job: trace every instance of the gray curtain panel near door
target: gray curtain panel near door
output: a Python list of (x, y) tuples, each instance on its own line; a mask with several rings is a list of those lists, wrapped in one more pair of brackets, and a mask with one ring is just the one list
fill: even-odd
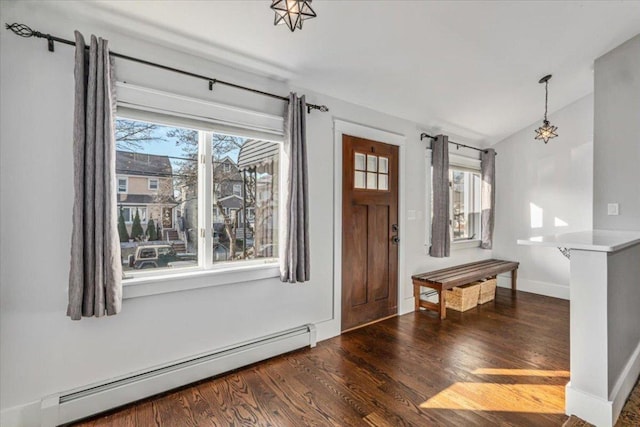
[(115, 78), (106, 40), (91, 37), (90, 49), (86, 50), (83, 36), (76, 30), (75, 72), (75, 101), (73, 143), (75, 196), (73, 210), (73, 225), (69, 282), (69, 299), (67, 315), (76, 321), (82, 317), (110, 315), (116, 314), (121, 310), (122, 292), (121, 282), (122, 268), (117, 223), (115, 168), (115, 146), (114, 125), (115, 103)]
[(481, 189), (481, 223), (482, 229), (481, 248), (488, 249), (492, 249), (493, 232), (494, 228), (495, 194), (495, 158), (496, 154), (494, 149), (489, 149), (481, 152), (481, 176), (482, 180)]
[(450, 233), (449, 197), (449, 167), (448, 136), (444, 135), (438, 135), (432, 144), (432, 176), (433, 214), (431, 239), (430, 256), (435, 257), (450, 257), (450, 242), (451, 238)]
[(308, 181), (306, 135), (306, 104), (304, 96), (298, 97), (294, 92), (289, 95), (289, 102), (285, 117), (284, 142), (284, 156), (287, 160), (285, 186), (287, 193), (282, 220), (283, 233), (284, 237), (281, 242), (283, 249), (280, 261), (281, 281), (292, 283), (310, 281), (310, 258), (308, 224), (309, 214), (308, 209)]

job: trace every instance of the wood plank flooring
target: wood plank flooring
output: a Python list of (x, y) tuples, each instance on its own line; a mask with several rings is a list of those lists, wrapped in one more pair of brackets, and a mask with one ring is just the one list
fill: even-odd
[(566, 301), (499, 288), (496, 300), (464, 313), (449, 310), (447, 319), (441, 322), (434, 314), (423, 311), (389, 319), (320, 343), (313, 349), (303, 349), (171, 392), (166, 393), (76, 424), (82, 426), (403, 426), (559, 426), (568, 418), (564, 414), (564, 387), (569, 379), (569, 305)]

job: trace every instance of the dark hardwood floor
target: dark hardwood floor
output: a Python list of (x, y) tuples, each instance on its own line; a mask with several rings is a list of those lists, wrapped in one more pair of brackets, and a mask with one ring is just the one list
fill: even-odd
[(499, 288), (496, 300), (462, 314), (449, 309), (447, 319), (441, 322), (434, 314), (423, 311), (389, 319), (320, 343), (315, 348), (297, 351), (131, 405), (77, 424), (83, 426), (428, 426), (561, 426), (564, 421), (564, 387), (569, 378), (569, 305), (567, 301), (521, 292), (513, 296), (510, 290)]

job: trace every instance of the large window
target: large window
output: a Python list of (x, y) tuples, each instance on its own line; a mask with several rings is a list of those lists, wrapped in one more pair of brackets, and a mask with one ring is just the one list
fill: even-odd
[(117, 144), (116, 161), (117, 175), (127, 175), (127, 192), (118, 194), (119, 230), (126, 279), (141, 274), (138, 270), (148, 270), (157, 274), (169, 274), (179, 268), (204, 269), (254, 262), (272, 262), (278, 251), (279, 162), (280, 144), (236, 135), (222, 134), (207, 130), (118, 118), (116, 122), (116, 136)]
[(480, 240), (481, 214), (480, 196), (481, 192), (481, 181), (479, 172), (463, 169), (456, 169), (454, 165), (449, 171), (450, 189), (450, 203), (451, 227), (454, 241), (471, 240)]
[(119, 215), (121, 215), (125, 223), (129, 224), (133, 222), (137, 214), (141, 223), (147, 223), (147, 210), (146, 206), (122, 206), (122, 204), (119, 208)]

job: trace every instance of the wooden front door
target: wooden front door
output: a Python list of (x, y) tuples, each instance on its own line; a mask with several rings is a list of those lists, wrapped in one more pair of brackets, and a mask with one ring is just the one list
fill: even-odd
[(398, 147), (365, 139), (344, 135), (343, 142), (342, 254), (342, 327), (343, 331), (393, 315), (397, 313), (398, 231)]

